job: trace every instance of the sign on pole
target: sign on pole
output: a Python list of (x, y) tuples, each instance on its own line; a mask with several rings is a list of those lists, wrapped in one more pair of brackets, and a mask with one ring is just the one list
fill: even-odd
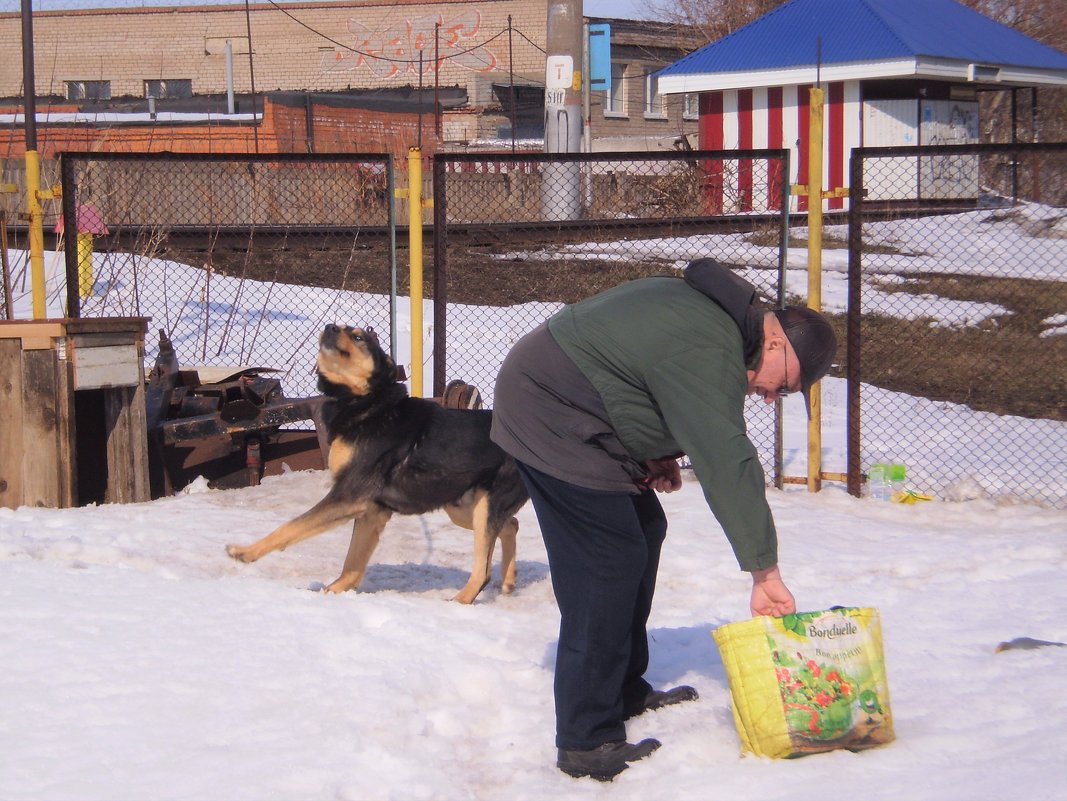
[(606, 23), (588, 24), (589, 83), (589, 89), (594, 90), (611, 91), (611, 60), (610, 37), (610, 24)]

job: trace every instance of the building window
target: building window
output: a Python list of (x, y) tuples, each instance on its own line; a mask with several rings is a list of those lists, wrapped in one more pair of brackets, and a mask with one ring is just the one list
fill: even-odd
[(665, 97), (660, 94), (658, 86), (658, 78), (652, 74), (647, 74), (645, 81), (645, 107), (644, 116), (647, 118), (666, 118)]
[(111, 99), (111, 88), (110, 81), (102, 80), (95, 80), (91, 81), (65, 81), (66, 91), (66, 99), (71, 100), (90, 101), (107, 100)]
[(699, 120), (699, 93), (687, 93), (684, 95), (683, 108), (683, 119), (688, 120)]
[(625, 78), (626, 64), (613, 62), (611, 66), (611, 90), (606, 94), (604, 112), (606, 116), (622, 117), (626, 115), (626, 83)]
[(144, 96), (158, 99), (173, 98), (187, 98), (192, 97), (192, 79), (168, 79), (164, 80), (144, 80)]

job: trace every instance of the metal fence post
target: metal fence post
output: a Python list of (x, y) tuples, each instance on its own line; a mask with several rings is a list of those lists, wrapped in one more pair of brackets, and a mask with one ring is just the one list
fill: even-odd
[(433, 335), (432, 339), (434, 376), (433, 383), (433, 396), (442, 398), (445, 392), (446, 362), (448, 283), (447, 212), (447, 187), (446, 162), (435, 156), (432, 167), (433, 183), (433, 238), (434, 266)]
[[(786, 282), (789, 233), (789, 209), (792, 192), (788, 177), (790, 173), (790, 150), (783, 150), (779, 159), (780, 193), (780, 217), (778, 259), (778, 289), (776, 301), (776, 308), (784, 308), (787, 294)], [(775, 403), (774, 482), (776, 489), (784, 489), (784, 425), (783, 402), (780, 397)]]
[(860, 370), (862, 354), (860, 321), (862, 312), (861, 294), (863, 219), (863, 201), (865, 194), (863, 183), (864, 158), (862, 149), (853, 149), (850, 158), (850, 178), (848, 228), (848, 249), (846, 340), (846, 487), (851, 495), (859, 497), (862, 488), (861, 455), (861, 435)]
[(66, 281), (66, 294), (67, 316), (71, 318), (81, 317), (81, 295), (79, 291), (78, 270), (77, 225), (77, 187), (75, 181), (74, 159), (65, 154), (60, 154), (60, 166), (62, 198), (61, 203), (64, 237), (64, 250)]
[(395, 173), (393, 160), (390, 156), (386, 163), (387, 187), (387, 209), (389, 233), (390, 274), (389, 320), (390, 336), (390, 356), (396, 362), (398, 356), (397, 351), (397, 315), (396, 302), (398, 291), (397, 262), (398, 261), (396, 231)]

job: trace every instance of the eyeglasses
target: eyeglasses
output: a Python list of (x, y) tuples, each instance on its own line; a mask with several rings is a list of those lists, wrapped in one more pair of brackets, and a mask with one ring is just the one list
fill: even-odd
[(776, 392), (777, 397), (785, 397), (797, 391), (789, 387), (788, 372), (788, 360), (787, 356), (788, 346), (783, 344), (783, 353), (784, 371), (783, 382)]

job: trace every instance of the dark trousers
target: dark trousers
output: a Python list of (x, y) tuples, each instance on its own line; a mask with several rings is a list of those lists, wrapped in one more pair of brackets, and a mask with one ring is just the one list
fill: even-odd
[(554, 478), (520, 462), (519, 470), (533, 503), (547, 551), (554, 593), (561, 615), (554, 681), (557, 748), (592, 749), (606, 742), (625, 739), (624, 718), (640, 710), (651, 687), (643, 677), (648, 665), (647, 621), (654, 593), (661, 548), (666, 532), (666, 519), (655, 493), (647, 489), (638, 495), (585, 489)]

